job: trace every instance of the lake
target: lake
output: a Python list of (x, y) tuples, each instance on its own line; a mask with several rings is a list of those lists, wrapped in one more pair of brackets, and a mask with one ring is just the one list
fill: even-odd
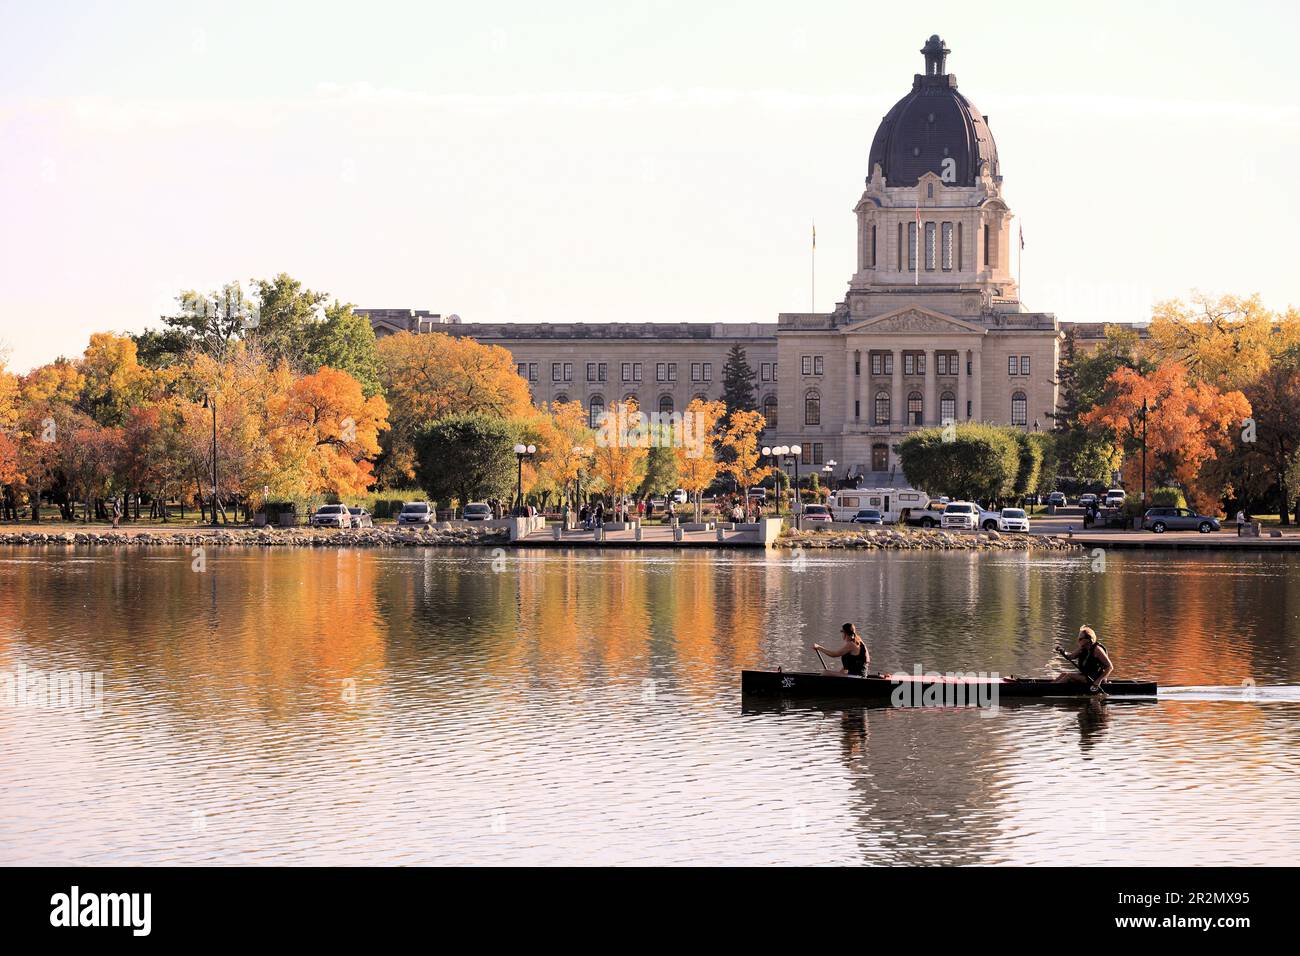
[[(0, 674), (68, 671), (89, 675), (81, 706), (0, 705), (0, 864), (966, 864), (1291, 864), (1300, 831), (1300, 556), (1112, 552), (1100, 571), (1091, 555), (685, 551), (210, 549), (202, 566), (185, 549), (0, 548)], [(844, 620), (858, 623), (878, 669), (1050, 674), (1053, 640), (1069, 640), (1082, 622), (1097, 628), (1124, 676), (1154, 676), (1163, 686), (1158, 701), (1026, 702), (989, 711), (741, 704), (739, 670), (751, 667), (819, 668), (810, 642), (831, 643)]]

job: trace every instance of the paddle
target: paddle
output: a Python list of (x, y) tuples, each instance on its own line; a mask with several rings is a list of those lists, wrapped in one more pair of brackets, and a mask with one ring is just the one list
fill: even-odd
[(1075, 659), (1071, 658), (1064, 652), (1062, 648), (1058, 645), (1055, 649), (1059, 655), (1070, 662), (1082, 676), (1084, 676), (1089, 688), (1089, 693), (1095, 693), (1105, 695), (1105, 692), (1099, 688), (1095, 691), (1092, 690), (1093, 683), (1092, 680)]
[(828, 670), (826, 663), (819, 650), (814, 647), (815, 652), (822, 664), (824, 670)]

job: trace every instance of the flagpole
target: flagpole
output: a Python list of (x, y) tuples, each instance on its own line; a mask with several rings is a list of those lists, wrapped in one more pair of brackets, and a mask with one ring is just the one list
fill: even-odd
[(815, 313), (815, 252), (816, 244), (815, 219), (812, 224), (812, 243), (810, 255), (811, 281), (810, 308), (810, 312)]

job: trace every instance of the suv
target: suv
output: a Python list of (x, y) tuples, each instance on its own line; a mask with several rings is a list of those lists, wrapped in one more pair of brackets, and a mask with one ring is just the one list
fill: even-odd
[(467, 521), (484, 521), (489, 520), (493, 517), (491, 508), (487, 503), (479, 502), (473, 502), (465, 505), (462, 514), (463, 519)]
[(1087, 508), (1098, 504), (1098, 498), (1096, 494), (1092, 493), (1086, 493), (1079, 496), (1078, 502), (1080, 507)]
[(998, 530), (1002, 532), (1029, 532), (1029, 520), (1023, 508), (1002, 508), (998, 520)]
[(1126, 494), (1123, 489), (1114, 488), (1107, 491), (1103, 501), (1104, 506), (1110, 508), (1122, 506), (1126, 498)]
[(309, 524), (314, 527), (333, 527), (342, 529), (351, 528), (351, 516), (347, 506), (340, 504), (325, 504), (310, 516)]
[(829, 523), (833, 520), (831, 512), (827, 506), (818, 504), (810, 504), (803, 507), (801, 516), (804, 522), (824, 522)]
[(397, 517), (397, 526), (429, 525), (434, 520), (434, 513), (428, 502), (405, 502)]
[(1169, 507), (1157, 507), (1150, 509), (1145, 513), (1142, 524), (1143, 529), (1159, 534), (1169, 531), (1186, 530), (1195, 530), (1205, 534), (1220, 530), (1220, 523), (1216, 518), (1198, 514), (1187, 508)]
[(1047, 498), (1047, 504), (1051, 506), (1062, 507), (1066, 505), (1066, 496), (1061, 491), (1052, 491)]
[(941, 518), (941, 525), (942, 529), (976, 530), (979, 526), (980, 520), (980, 507), (974, 503), (957, 501), (948, 503), (944, 509)]

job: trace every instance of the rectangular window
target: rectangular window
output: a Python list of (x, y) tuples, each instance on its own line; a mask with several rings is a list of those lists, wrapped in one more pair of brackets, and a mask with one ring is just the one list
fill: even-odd
[(608, 367), (608, 363), (602, 362), (598, 364), (598, 382), (607, 382)]
[(915, 356), (911, 353), (904, 353), (904, 374), (908, 376), (912, 376), (916, 374), (915, 363)]
[(529, 381), (536, 382), (538, 379), (538, 363), (534, 362), (529, 362)]
[(936, 267), (936, 223), (927, 221), (924, 225), (925, 247), (925, 269), (928, 271), (934, 271)]
[(638, 382), (642, 382), (642, 363), (638, 362), (633, 363), (633, 381)]
[(940, 406), (940, 421), (944, 423), (955, 421), (956, 417), (956, 400), (952, 397), (951, 393), (946, 393), (941, 397)]
[(854, 419), (860, 419), (860, 400), (854, 400)]
[(812, 464), (812, 443), (803, 443), (801, 451), (801, 463), (807, 465)]
[(667, 381), (667, 363), (657, 363), (656, 368), (656, 378), (658, 382), (663, 382)]
[(921, 375), (926, 374), (926, 357), (925, 353), (921, 353), (916, 356), (916, 374)]
[(813, 464), (819, 465), (823, 463), (824, 460), (823, 455), (824, 444), (816, 441), (813, 445)]
[(708, 362), (703, 364), (703, 382), (712, 382), (712, 364)]
[(765, 362), (760, 364), (760, 381), (765, 382), (770, 381), (770, 364)]
[(565, 362), (563, 366), (563, 380), (570, 383), (573, 379), (573, 363), (569, 362)]
[(883, 375), (883, 358), (881, 354), (872, 352), (871, 357), (871, 374), (876, 376)]
[(962, 271), (964, 267), (963, 264), (963, 223), (957, 222), (957, 236), (956, 240), (957, 248), (957, 270)]
[(1013, 355), (1008, 356), (1008, 374), (1014, 376), (1018, 374), (1019, 365), (1017, 356)]
[(596, 382), (596, 362), (588, 362), (586, 365), (586, 380), (589, 382)]
[(668, 382), (677, 382), (677, 363), (670, 362), (668, 365)]
[(702, 372), (701, 369), (701, 363), (693, 362), (691, 365), (691, 382), (697, 382), (701, 381)]
[(772, 381), (778, 381), (778, 362), (773, 362), (771, 366), (772, 372)]
[(917, 226), (915, 222), (908, 222), (908, 272), (915, 272), (917, 265), (917, 257), (918, 253), (917, 244), (918, 239), (917, 234)]
[(940, 351), (936, 356), (936, 362), (937, 366), (936, 371), (939, 376), (944, 376), (948, 375), (948, 354)]
[(815, 355), (813, 363), (813, 374), (819, 376), (824, 374), (824, 360), (822, 355)]
[(632, 381), (631, 375), (632, 371), (630, 362), (625, 362), (621, 364), (621, 380), (624, 382), (628, 382)]
[(987, 267), (990, 261), (989, 246), (990, 232), (990, 228), (986, 223), (983, 228), (984, 243), (983, 264)]
[(553, 361), (551, 371), (552, 382), (558, 382), (563, 380), (562, 375), (562, 363)]
[(518, 375), (522, 378), (526, 378), (527, 374), (527, 363), (522, 363), (517, 363), (517, 371)]
[(889, 375), (893, 375), (894, 371), (894, 355), (892, 352), (884, 353), (884, 374)]
[(903, 260), (904, 228), (903, 223), (898, 223), (896, 251), (897, 263), (897, 271), (903, 272)]
[(802, 374), (806, 376), (812, 374), (812, 357), (809, 355), (805, 355), (801, 357), (801, 368)]
[(942, 234), (941, 263), (943, 271), (951, 271), (953, 268), (953, 223), (945, 221), (942, 225)]
[(873, 270), (877, 265), (877, 226), (872, 223), (870, 237), (870, 263)]
[(1030, 376), (1030, 356), (1025, 355), (1020, 357), (1020, 374), (1023, 376)]

